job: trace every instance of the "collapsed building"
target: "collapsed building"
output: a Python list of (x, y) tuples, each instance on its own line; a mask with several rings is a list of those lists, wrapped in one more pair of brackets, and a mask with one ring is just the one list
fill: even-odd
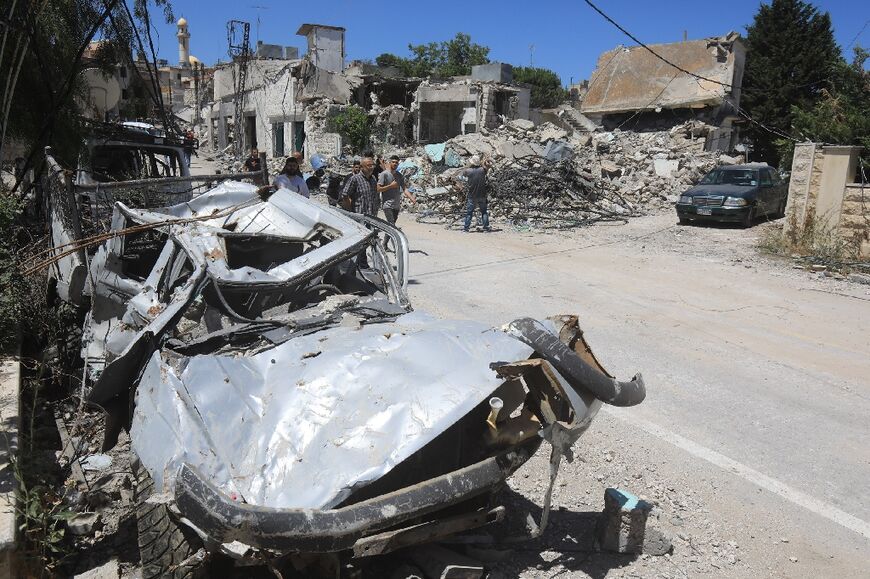
[[(331, 129), (329, 120), (350, 105), (360, 106), (372, 119), (374, 148), (401, 147), (413, 142), (441, 142), (458, 135), (496, 128), (506, 121), (529, 118), (530, 88), (512, 83), (512, 66), (496, 62), (473, 67), (471, 75), (437, 80), (403, 77), (397, 69), (360, 62), (345, 63), (345, 28), (316, 24), (303, 24), (296, 33), (306, 38), (307, 52), (303, 58), (288, 47), (260, 44), (255, 54), (245, 62), (238, 58), (228, 63), (217, 65), (214, 74), (214, 100), (203, 109), (208, 142), (219, 151), (232, 143), (236, 120), (235, 101), (242, 100), (239, 136), (245, 149), (255, 146), (277, 158), (300, 150), (307, 158), (317, 153), (327, 158), (341, 155), (343, 143), (340, 135)], [(239, 86), (239, 78), (247, 78), (243, 88)]]
[[(651, 52), (644, 47), (618, 47), (601, 55), (582, 100), (580, 111), (584, 116), (608, 130), (618, 127), (628, 130), (666, 129), (686, 121), (701, 121), (716, 128), (708, 137), (707, 150), (731, 150), (739, 141), (738, 127), (743, 120), (739, 106), (746, 51), (739, 34), (731, 32), (724, 36), (665, 44), (650, 45)], [(666, 64), (656, 54), (683, 69), (679, 70)]]

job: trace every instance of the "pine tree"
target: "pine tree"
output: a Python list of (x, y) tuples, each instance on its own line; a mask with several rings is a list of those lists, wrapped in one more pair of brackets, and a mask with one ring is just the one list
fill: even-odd
[[(764, 125), (777, 128), (787, 133), (791, 133), (794, 119), (793, 107), (804, 110), (812, 109), (822, 96), (828, 82), (842, 60), (840, 50), (834, 39), (829, 14), (801, 0), (772, 0), (770, 4), (762, 4), (755, 16), (753, 24), (747, 27), (747, 57), (741, 99), (741, 105), (753, 119)], [(754, 123), (747, 130), (754, 143), (753, 158), (778, 165), (781, 158), (775, 143), (777, 136)]]

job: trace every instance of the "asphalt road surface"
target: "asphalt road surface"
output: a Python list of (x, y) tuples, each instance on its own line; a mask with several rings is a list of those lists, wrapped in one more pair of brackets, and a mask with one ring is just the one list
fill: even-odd
[[(606, 408), (578, 445), (584, 461), (568, 465), (553, 502), (558, 510), (598, 510), (604, 487), (618, 483), (653, 498), (675, 493), (683, 499), (659, 502), (662, 518), (677, 535), (673, 557), (597, 562), (590, 549), (581, 557), (568, 556), (560, 545), (550, 546), (554, 556), (515, 557), (498, 567), (502, 576), (685, 576), (870, 577), (870, 313), (870, 287), (794, 268), (792, 260), (763, 257), (756, 249), (757, 238), (774, 224), (760, 224), (748, 230), (726, 227), (680, 227), (671, 213), (634, 219), (630, 224), (597, 226), (567, 233), (528, 233), (505, 227), (492, 233), (465, 233), (436, 224), (415, 223), (411, 213), (399, 216), (412, 248), (410, 294), (415, 307), (439, 316), (474, 319), (498, 326), (520, 317), (577, 313), (590, 345), (604, 365), (621, 380), (642, 372), (649, 396), (641, 406), (625, 409)], [(523, 495), (541, 490), (547, 456), (542, 456), (510, 482)], [(570, 521), (563, 519), (563, 534), (570, 531)]]

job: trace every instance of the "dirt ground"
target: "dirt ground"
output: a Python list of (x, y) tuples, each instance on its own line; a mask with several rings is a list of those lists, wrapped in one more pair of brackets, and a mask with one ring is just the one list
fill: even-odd
[[(524, 315), (579, 314), (588, 341), (604, 365), (621, 380), (641, 371), (647, 384), (648, 399), (639, 407), (624, 409), (605, 408), (578, 444), (575, 463), (563, 465), (554, 493), (552, 525), (541, 539), (527, 544), (473, 553), (491, 562), (494, 577), (683, 577), (703, 575), (729, 577), (866, 577), (870, 564), (870, 503), (862, 499), (870, 490), (870, 452), (866, 444), (870, 430), (870, 286), (796, 268), (794, 260), (762, 256), (757, 249), (758, 238), (777, 223), (760, 223), (747, 230), (729, 226), (679, 226), (670, 211), (632, 220), (628, 225), (603, 225), (566, 232), (525, 231), (500, 224), (493, 233), (464, 233), (437, 223), (416, 223), (409, 213), (399, 218), (412, 246), (410, 294), (415, 307), (445, 317), (472, 318), (498, 326)], [(612, 485), (655, 502), (651, 524), (673, 535), (674, 553), (663, 557), (625, 557), (596, 552), (593, 543), (594, 516), (602, 509), (604, 489)], [(528, 510), (537, 518), (547, 480), (547, 448), (543, 449), (510, 480), (510, 491), (504, 494), (511, 523), (519, 533)]]

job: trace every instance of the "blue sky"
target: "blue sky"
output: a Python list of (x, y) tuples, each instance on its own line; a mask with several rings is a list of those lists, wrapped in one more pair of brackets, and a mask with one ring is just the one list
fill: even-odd
[[(191, 37), (191, 53), (209, 65), (227, 57), (226, 23), (230, 18), (250, 21), (252, 46), (258, 38), (267, 43), (297, 46), (304, 52), (304, 38), (295, 34), (300, 24), (308, 22), (346, 27), (347, 59), (372, 59), (383, 51), (407, 56), (407, 46), (452, 38), (456, 32), (469, 33), (473, 41), (490, 47), (490, 59), (520, 65), (528, 65), (531, 57), (535, 65), (552, 69), (559, 74), (565, 84), (590, 77), (599, 54), (619, 44), (633, 45), (632, 41), (598, 15), (581, 0), (558, 0), (547, 2), (506, 0), (495, 2), (481, 0), (383, 3), (354, 0), (324, 0), (312, 2), (292, 2), (272, 0), (214, 0), (209, 1), (173, 0), (176, 18), (183, 15), (188, 21)], [(685, 30), (691, 39), (722, 35), (733, 29), (743, 34), (760, 4), (759, 0), (732, 0), (726, 3), (707, 0), (596, 0), (596, 5), (647, 44), (680, 41)], [(870, 3), (866, 0), (829, 0), (815, 4), (822, 10), (830, 13), (837, 41), (844, 50), (863, 29), (857, 43), (870, 47)], [(178, 59), (175, 26), (161, 22), (158, 28), (160, 57), (175, 63)]]

